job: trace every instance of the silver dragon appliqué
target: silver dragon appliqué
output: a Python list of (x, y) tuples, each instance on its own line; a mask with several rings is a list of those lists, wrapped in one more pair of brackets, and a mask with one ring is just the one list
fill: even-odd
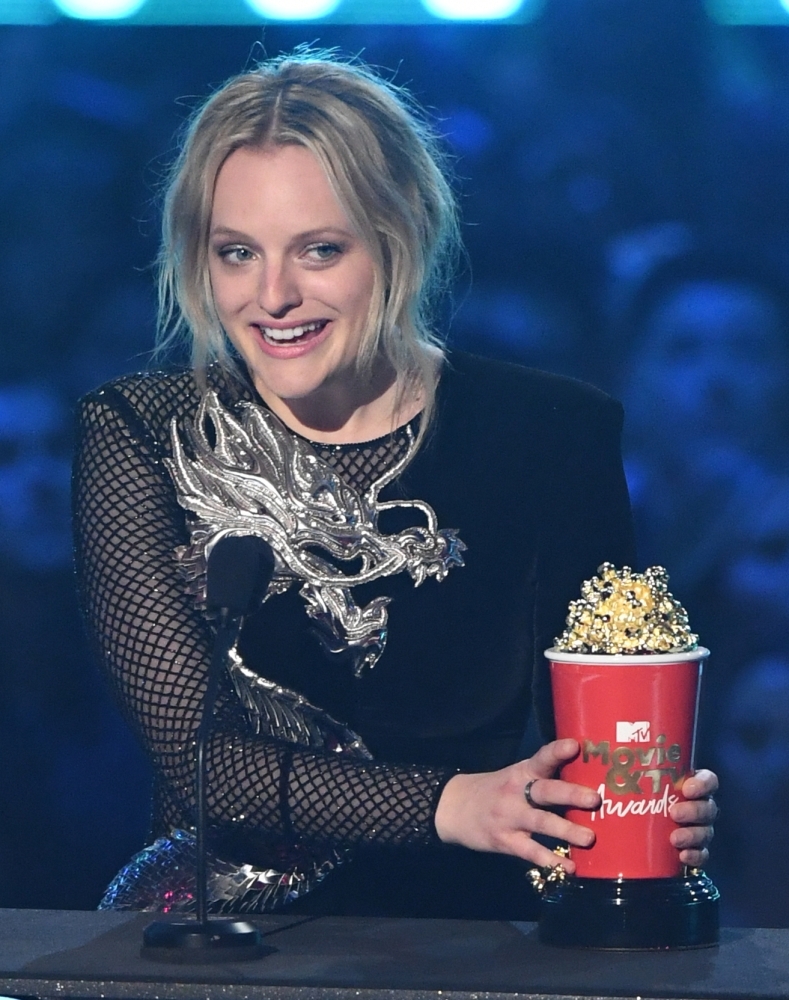
[[(171, 426), (173, 458), (167, 462), (181, 506), (193, 514), (190, 544), (178, 553), (191, 579), (191, 588), (198, 597), (204, 585), (205, 563), (212, 547), (225, 535), (259, 535), (273, 547), (276, 568), (264, 599), (300, 583), (300, 595), (325, 647), (334, 654), (351, 653), (357, 676), (380, 659), (387, 640), (389, 597), (378, 597), (362, 608), (355, 602), (352, 587), (405, 571), (418, 586), (430, 577), (441, 582), (453, 566), (463, 566), (465, 546), (454, 529), (439, 529), (434, 509), (423, 500), (379, 500), (382, 489), (398, 476), (413, 455), (414, 439), (409, 428), (410, 446), (405, 456), (389, 468), (366, 492), (359, 492), (347, 483), (301, 438), (290, 432), (270, 410), (250, 402), (241, 403), (238, 418), (223, 407), (216, 393), (208, 392), (181, 440), (175, 420)], [(379, 529), (380, 513), (393, 508), (412, 508), (425, 522), (388, 536)]]

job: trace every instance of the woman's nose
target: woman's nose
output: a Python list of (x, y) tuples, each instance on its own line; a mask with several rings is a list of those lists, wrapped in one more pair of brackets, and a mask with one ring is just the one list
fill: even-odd
[(299, 305), (303, 300), (297, 273), (287, 263), (267, 262), (261, 272), (258, 288), (258, 305), (273, 317), (280, 317)]

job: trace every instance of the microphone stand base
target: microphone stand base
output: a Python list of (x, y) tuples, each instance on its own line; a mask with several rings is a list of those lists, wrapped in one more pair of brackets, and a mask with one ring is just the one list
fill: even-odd
[(191, 920), (162, 920), (151, 923), (144, 929), (141, 957), (157, 961), (188, 964), (230, 963), (260, 958), (271, 953), (276, 949), (263, 944), (260, 930), (248, 921), (227, 919), (213, 919), (202, 922)]
[(718, 890), (702, 871), (692, 869), (686, 875), (674, 878), (644, 879), (613, 879), (569, 877), (563, 880), (546, 883), (540, 902), (539, 938), (541, 942), (557, 946), (618, 950), (662, 950), (705, 947), (717, 944), (719, 935)]

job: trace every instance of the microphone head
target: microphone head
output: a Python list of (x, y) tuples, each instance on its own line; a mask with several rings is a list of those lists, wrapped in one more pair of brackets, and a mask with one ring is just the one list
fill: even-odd
[(224, 536), (212, 548), (207, 561), (206, 603), (209, 610), (224, 611), (232, 618), (243, 616), (254, 609), (264, 594), (274, 570), (274, 555), (270, 545), (263, 539), (257, 536)]

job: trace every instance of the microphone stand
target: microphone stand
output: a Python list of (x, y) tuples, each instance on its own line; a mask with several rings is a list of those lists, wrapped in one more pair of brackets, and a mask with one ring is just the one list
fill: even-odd
[(196, 870), (196, 910), (198, 923), (203, 927), (208, 923), (207, 882), (207, 851), (206, 838), (207, 816), (207, 797), (205, 755), (206, 744), (210, 732), (218, 692), (220, 673), (227, 661), (228, 654), (237, 640), (241, 626), (241, 617), (231, 617), (227, 608), (222, 608), (209, 671), (209, 679), (204, 698), (204, 707), (196, 742), (196, 799), (197, 809), (196, 842), (197, 861)]
[[(225, 538), (216, 545), (209, 558), (208, 571), (209, 606), (211, 602), (211, 571), (215, 553), (221, 606), (203, 703), (203, 711), (196, 738), (196, 919), (154, 921), (144, 929), (141, 956), (159, 961), (182, 963), (198, 963), (229, 962), (259, 958), (275, 950), (263, 945), (260, 931), (249, 921), (233, 919), (209, 919), (206, 830), (207, 826), (207, 799), (205, 749), (211, 730), (221, 674), (240, 633), (244, 613), (252, 602), (255, 590), (260, 591), (260, 575), (272, 558), (270, 548), (261, 539), (246, 536)], [(240, 559), (240, 572), (236, 573), (236, 559)]]

